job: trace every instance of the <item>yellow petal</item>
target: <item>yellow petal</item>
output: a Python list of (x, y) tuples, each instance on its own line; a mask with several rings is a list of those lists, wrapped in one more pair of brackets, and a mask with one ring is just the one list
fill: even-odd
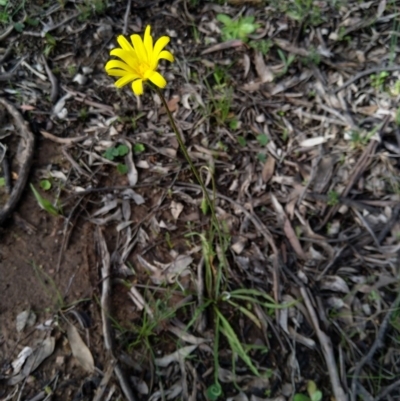
[(131, 74), (126, 71), (127, 70), (115, 69), (110, 69), (112, 70), (108, 70), (107, 73), (110, 76), (125, 76), (129, 74), (130, 75), (134, 75), (136, 74)]
[(116, 68), (131, 72), (132, 72), (132, 70), (129, 66), (129, 65), (121, 61), (116, 60), (112, 60), (108, 62), (107, 63), (105, 67), (106, 71)]
[(153, 40), (151, 34), (151, 27), (148, 25), (146, 28), (144, 36), (144, 45), (147, 55), (149, 61), (151, 60), (153, 51)]
[(171, 62), (175, 61), (174, 60), (174, 57), (169, 51), (165, 50), (163, 51), (161, 51), (158, 57), (158, 59), (157, 61), (161, 59), (165, 59)]
[(129, 52), (125, 50), (117, 48), (112, 50), (111, 49), (110, 55), (115, 56), (120, 58), (128, 65), (133, 69), (135, 69), (138, 64), (138, 60), (136, 54), (133, 52)]
[(136, 79), (137, 77), (137, 75), (135, 74), (127, 74), (115, 82), (115, 86), (119, 88), (120, 88), (132, 81)]
[(136, 96), (137, 95), (142, 95), (143, 93), (143, 83), (142, 79), (136, 79), (132, 84), (132, 89)]
[(148, 61), (147, 56), (147, 54), (142, 40), (140, 36), (136, 34), (132, 35), (131, 36), (131, 40), (134, 46), (135, 52), (137, 56), (140, 61), (146, 62)]
[(153, 83), (158, 86), (158, 87), (163, 88), (165, 87), (167, 83), (163, 76), (159, 73), (157, 71), (153, 71), (149, 76), (148, 79)]
[(170, 39), (169, 37), (165, 36), (163, 36), (158, 39), (154, 46), (152, 60), (150, 60), (151, 63), (154, 68), (156, 67), (158, 61), (158, 57), (161, 52), (165, 46), (169, 43)]
[(119, 35), (117, 39), (118, 42), (122, 49), (128, 51), (134, 52), (134, 50), (132, 46), (124, 36), (120, 35)]

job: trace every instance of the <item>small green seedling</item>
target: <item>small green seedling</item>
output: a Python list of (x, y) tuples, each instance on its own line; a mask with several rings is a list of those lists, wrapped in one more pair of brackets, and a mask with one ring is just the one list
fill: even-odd
[(4, 177), (0, 177), (0, 187), (4, 187), (5, 185), (5, 178)]
[(322, 392), (318, 389), (316, 384), (314, 381), (310, 380), (307, 385), (307, 390), (308, 396), (303, 394), (295, 394), (293, 398), (293, 401), (321, 401), (322, 399)]
[(264, 147), (269, 143), (269, 139), (267, 135), (265, 134), (258, 134), (256, 138), (260, 145), (260, 146)]
[(284, 64), (284, 68), (283, 69), (277, 76), (282, 76), (286, 74), (291, 64), (295, 61), (296, 57), (295, 55), (291, 54), (286, 58), (286, 57), (283, 51), (279, 49), (278, 48), (278, 53), (281, 59)]
[(108, 160), (112, 161), (116, 158), (118, 157), (122, 157), (129, 153), (129, 149), (128, 146), (124, 145), (119, 145), (116, 147), (111, 147), (106, 150), (102, 156)]
[(389, 72), (385, 71), (382, 71), (378, 74), (372, 74), (370, 77), (371, 82), (371, 86), (375, 88), (375, 89), (379, 89), (382, 90), (386, 81), (386, 79), (390, 76)]
[(52, 185), (50, 181), (51, 180), (44, 179), (40, 181), (40, 186), (43, 190), (47, 191), (51, 189)]
[(59, 208), (54, 206), (51, 202), (41, 196), (40, 194), (31, 183), (30, 187), (40, 207), (44, 210), (50, 214), (54, 216), (60, 216), (61, 212)]
[(269, 40), (253, 40), (249, 42), (250, 47), (251, 47), (257, 51), (261, 52), (262, 55), (266, 56), (273, 45), (273, 44), (272, 40), (268, 39)]
[(222, 31), (222, 39), (225, 41), (236, 39), (239, 39), (246, 42), (248, 40), (248, 36), (257, 30), (261, 26), (253, 21), (255, 20), (254, 16), (242, 17), (236, 20), (231, 19), (230, 17), (224, 14), (217, 14), (217, 20), (224, 24)]
[(330, 191), (328, 194), (328, 200), (327, 204), (330, 206), (334, 206), (338, 204), (339, 202), (339, 196), (338, 192), (334, 191)]
[(140, 143), (138, 143), (134, 145), (134, 153), (138, 154), (144, 152), (145, 150), (145, 145)]

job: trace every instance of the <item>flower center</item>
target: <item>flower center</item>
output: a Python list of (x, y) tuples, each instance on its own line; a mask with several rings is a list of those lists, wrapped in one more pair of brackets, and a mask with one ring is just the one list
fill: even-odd
[(142, 79), (146, 80), (150, 74), (148, 73), (152, 72), (152, 70), (147, 63), (141, 62), (140, 62), (137, 68), (138, 75), (140, 75)]

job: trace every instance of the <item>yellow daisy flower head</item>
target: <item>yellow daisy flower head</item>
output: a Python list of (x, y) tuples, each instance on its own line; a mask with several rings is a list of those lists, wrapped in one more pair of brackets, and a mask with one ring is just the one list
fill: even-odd
[(118, 36), (117, 40), (120, 47), (111, 50), (110, 55), (118, 57), (123, 61), (115, 60), (108, 61), (105, 67), (106, 72), (111, 76), (121, 77), (115, 83), (116, 87), (120, 88), (132, 81), (132, 90), (137, 95), (143, 94), (143, 81), (149, 80), (158, 87), (164, 88), (167, 83), (164, 77), (156, 71), (160, 59), (165, 59), (173, 63), (174, 57), (168, 50), (163, 50), (170, 40), (169, 36), (163, 36), (159, 38), (153, 46), (153, 39), (150, 32), (152, 28), (148, 25), (145, 30), (143, 41), (138, 34), (130, 35), (131, 43), (122, 35)]

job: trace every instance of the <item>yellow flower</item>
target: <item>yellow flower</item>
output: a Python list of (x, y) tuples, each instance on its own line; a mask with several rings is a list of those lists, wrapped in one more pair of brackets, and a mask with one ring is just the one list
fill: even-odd
[(121, 48), (112, 49), (109, 55), (118, 57), (123, 61), (115, 60), (108, 61), (105, 67), (107, 73), (111, 76), (121, 77), (114, 84), (119, 88), (131, 82), (132, 82), (132, 90), (137, 95), (143, 94), (143, 81), (149, 80), (160, 88), (164, 88), (167, 83), (163, 76), (156, 71), (160, 59), (165, 59), (171, 62), (175, 61), (173, 56), (168, 50), (163, 50), (170, 40), (169, 36), (163, 36), (157, 40), (153, 48), (153, 39), (150, 33), (151, 28), (147, 25), (144, 36), (144, 41), (139, 35), (134, 34), (130, 37), (132, 45), (124, 36), (120, 35), (117, 40)]

